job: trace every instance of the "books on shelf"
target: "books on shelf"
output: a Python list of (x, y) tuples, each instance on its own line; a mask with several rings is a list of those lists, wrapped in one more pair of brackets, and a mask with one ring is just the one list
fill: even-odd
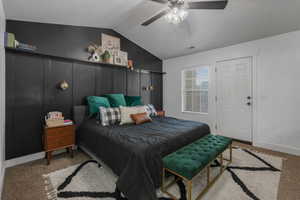
[(36, 51), (37, 47), (32, 45), (21, 43), (17, 41), (14, 33), (10, 33), (6, 32), (4, 34), (4, 41), (5, 47), (14, 48), (16, 48), (20, 50), (27, 51)]
[(64, 120), (64, 125), (73, 125), (73, 121), (69, 120)]
[(18, 42), (16, 47), (19, 49), (27, 51), (35, 51), (37, 49), (36, 46), (26, 44), (22, 43), (20, 43)]
[(73, 125), (73, 121), (69, 120), (55, 119), (47, 119), (46, 122), (47, 127), (53, 127), (66, 126)]

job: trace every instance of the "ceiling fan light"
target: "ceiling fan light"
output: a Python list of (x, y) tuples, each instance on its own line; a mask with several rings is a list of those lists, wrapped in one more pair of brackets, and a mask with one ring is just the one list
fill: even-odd
[(188, 14), (187, 10), (183, 9), (180, 9), (178, 12), (179, 17), (183, 20), (182, 21), (188, 16)]
[(178, 24), (183, 21), (184, 21), (188, 14), (188, 13), (184, 8), (180, 8), (174, 7), (165, 17), (168, 22), (174, 24)]

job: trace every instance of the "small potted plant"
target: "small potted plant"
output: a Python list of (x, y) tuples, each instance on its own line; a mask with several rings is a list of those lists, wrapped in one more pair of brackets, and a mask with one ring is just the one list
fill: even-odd
[(105, 63), (109, 63), (111, 58), (111, 57), (110, 53), (106, 50), (105, 51), (101, 56), (103, 62)]

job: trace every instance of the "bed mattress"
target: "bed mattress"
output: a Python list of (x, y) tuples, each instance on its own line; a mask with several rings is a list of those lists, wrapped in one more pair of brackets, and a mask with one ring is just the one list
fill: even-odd
[(96, 119), (90, 119), (85, 121), (80, 127), (78, 131), (78, 143), (88, 149), (113, 170), (119, 177), (117, 183), (118, 190), (122, 191), (129, 200), (157, 200), (156, 194), (156, 190), (161, 184), (161, 175), (163, 166), (162, 161), (163, 157), (192, 142), (210, 133), (209, 126), (203, 123), (191, 121), (181, 120), (169, 117), (154, 117), (152, 122), (139, 125), (118, 125), (106, 127), (97, 124)]

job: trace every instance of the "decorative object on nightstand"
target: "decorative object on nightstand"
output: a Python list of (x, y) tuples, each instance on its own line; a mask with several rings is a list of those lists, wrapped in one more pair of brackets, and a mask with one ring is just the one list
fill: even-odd
[(67, 150), (71, 155), (73, 159), (73, 149), (75, 145), (75, 126), (72, 121), (68, 120), (68, 121), (64, 122), (72, 125), (66, 125), (54, 127), (49, 127), (45, 126), (44, 128), (44, 132), (43, 139), (44, 149), (46, 153), (47, 164), (49, 165), (52, 156), (52, 152), (58, 150), (63, 149), (67, 149)]
[(64, 125), (64, 118), (61, 112), (55, 111), (53, 112), (49, 112), (45, 117), (45, 123), (47, 127), (51, 127), (62, 126)]

